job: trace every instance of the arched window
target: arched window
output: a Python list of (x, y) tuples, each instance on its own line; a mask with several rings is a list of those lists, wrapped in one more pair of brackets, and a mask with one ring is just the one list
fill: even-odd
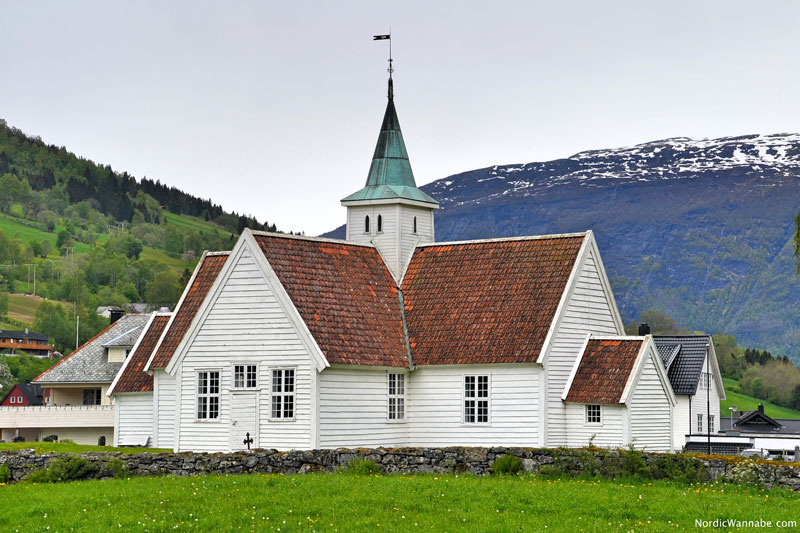
[(382, 232), (382, 216), (380, 215), (378, 215), (377, 220), (377, 232), (380, 233)]
[(415, 235), (417, 232), (417, 216), (413, 217), (413, 227), (412, 231)]
[(365, 230), (364, 228), (365, 233), (369, 233), (370, 231), (370, 220), (369, 216), (365, 216)]

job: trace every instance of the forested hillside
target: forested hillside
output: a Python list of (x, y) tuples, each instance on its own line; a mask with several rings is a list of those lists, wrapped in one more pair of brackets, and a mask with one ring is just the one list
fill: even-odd
[[(145, 179), (138, 181), (130, 175), (76, 156), (62, 147), (47, 145), (39, 139), (30, 137), (0, 120), (0, 328), (31, 327), (49, 336), (58, 350), (67, 352), (74, 347), (76, 325), (80, 316), (79, 340), (83, 342), (108, 323), (95, 312), (96, 307), (114, 305), (125, 308), (131, 303), (146, 303), (150, 308), (175, 304), (200, 254), (205, 250), (228, 250), (244, 227), (276, 231), (275, 226), (257, 221), (253, 217), (226, 212), (218, 205), (155, 181)], [(8, 293), (27, 294), (41, 299), (28, 299), (33, 310), (30, 315), (18, 315), (8, 309)]]

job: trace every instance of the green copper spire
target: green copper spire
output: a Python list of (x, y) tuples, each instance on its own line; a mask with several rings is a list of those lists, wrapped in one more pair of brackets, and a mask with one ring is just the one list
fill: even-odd
[(370, 200), (395, 199), (404, 199), (433, 204), (438, 206), (438, 202), (417, 188), (402, 135), (393, 99), (393, 81), (390, 75), (388, 89), (388, 102), (365, 187), (343, 199), (342, 202)]

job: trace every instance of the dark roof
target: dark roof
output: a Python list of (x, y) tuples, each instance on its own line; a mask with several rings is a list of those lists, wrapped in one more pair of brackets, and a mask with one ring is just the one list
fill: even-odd
[(613, 405), (619, 403), (634, 366), (637, 357), (642, 347), (643, 339), (590, 339), (581, 357), (579, 365), (572, 382), (566, 398), (566, 402)]
[(195, 315), (200, 307), (228, 257), (229, 252), (215, 252), (212, 254), (208, 254), (198, 263), (192, 283), (186, 287), (179, 306), (173, 314), (172, 320), (165, 335), (154, 356), (149, 368), (165, 368), (169, 363), (174, 353), (187, 331)]
[(131, 353), (113, 390), (114, 393), (138, 392), (148, 392), (153, 390), (153, 376), (143, 371), (170, 317), (169, 315), (156, 315), (144, 333), (141, 340), (135, 350)]
[(35, 381), (42, 383), (111, 383), (122, 366), (122, 362), (108, 362), (107, 350), (103, 345), (134, 328), (139, 335), (148, 320), (148, 315), (129, 314), (124, 316), (103, 330), (76, 350), (37, 377)]
[[(712, 439), (711, 444), (711, 452), (715, 455), (738, 455), (741, 451), (749, 448), (752, 445), (748, 443), (736, 443), (714, 442)], [(708, 453), (708, 444), (705, 442), (689, 442), (684, 445), (684, 450), (688, 452), (702, 453), (704, 454)]]
[[(742, 417), (736, 418), (733, 419), (735, 425), (734, 428), (744, 434), (755, 433), (762, 433), (786, 435), (800, 435), (800, 419), (774, 419), (770, 417), (770, 419), (779, 424), (779, 428), (768, 424), (748, 424), (736, 425)], [(720, 430), (725, 431), (731, 429), (731, 418), (723, 413), (721, 413)], [(744, 416), (755, 411), (749, 411), (741, 415)]]
[(402, 282), (406, 317), (413, 363), (420, 365), (535, 362), (540, 354), (547, 334), (585, 238), (585, 234), (564, 236), (480, 241), (420, 246), (415, 250)]
[(25, 332), (27, 331), (7, 330), (0, 330), (0, 339), (28, 340), (38, 340), (48, 342), (48, 337), (40, 333), (31, 331)]
[(0, 399), (0, 404), (17, 389), (26, 397), (30, 405), (34, 406), (39, 405), (43, 405), (43, 387), (34, 383), (19, 383), (12, 387), (6, 395)]
[(662, 344), (656, 346), (658, 353), (663, 364), (664, 368), (668, 370), (674, 361), (675, 361), (676, 357), (680, 351), (681, 345), (679, 344)]
[(405, 367), (409, 364), (398, 291), (394, 280), (375, 247), (350, 243), (296, 238), (271, 234), (253, 233), (257, 242), (329, 363)]
[(681, 347), (669, 366), (665, 365), (668, 377), (675, 394), (684, 395), (692, 395), (696, 394), (708, 348), (713, 341), (709, 335), (661, 335), (653, 337), (660, 356), (664, 362), (663, 352), (677, 345)]

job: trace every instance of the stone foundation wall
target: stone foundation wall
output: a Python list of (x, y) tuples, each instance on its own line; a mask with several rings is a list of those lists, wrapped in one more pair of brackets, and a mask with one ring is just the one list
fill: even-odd
[[(289, 474), (336, 471), (357, 458), (373, 461), (387, 474), (466, 473), (477, 475), (491, 474), (491, 463), (502, 454), (520, 457), (525, 472), (573, 475), (585, 474), (612, 477), (632, 472), (640, 472), (654, 477), (681, 478), (688, 472), (695, 480), (726, 480), (761, 484), (766, 487), (783, 487), (800, 491), (800, 464), (746, 461), (733, 457), (645, 453), (620, 450), (586, 450), (507, 448), (452, 448), (344, 449), (281, 452), (274, 450), (256, 450), (249, 452), (225, 453), (142, 453), (133, 455), (118, 453), (85, 453), (81, 455), (98, 466), (98, 476), (110, 475), (111, 469), (102, 467), (114, 459), (123, 462), (130, 476), (267, 473)], [(70, 455), (52, 453), (34, 454), (32, 450), (0, 451), (0, 464), (9, 466), (9, 482), (19, 481), (32, 471), (47, 467), (52, 460)]]

